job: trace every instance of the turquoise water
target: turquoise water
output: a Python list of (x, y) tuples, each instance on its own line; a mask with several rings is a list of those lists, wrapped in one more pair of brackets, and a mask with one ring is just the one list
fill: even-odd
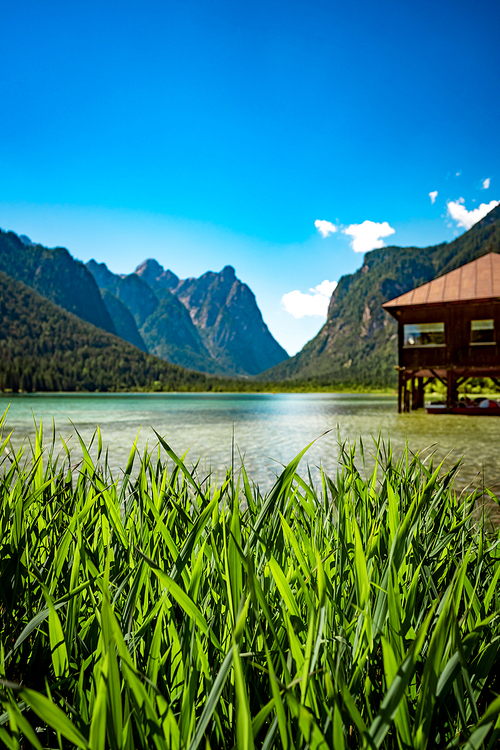
[(180, 454), (189, 449), (187, 463), (200, 459), (200, 471), (222, 470), (231, 465), (233, 436), (236, 448), (234, 462), (238, 467), (240, 451), (252, 479), (267, 488), (282, 464), (287, 463), (309, 442), (316, 440), (302, 461), (302, 471), (310, 464), (315, 475), (320, 464), (329, 472), (336, 472), (339, 451), (337, 439), (353, 441), (362, 437), (367, 455), (373, 451), (372, 435), (390, 436), (395, 454), (401, 452), (407, 440), (412, 450), (433, 450), (440, 459), (446, 456), (448, 464), (465, 454), (465, 463), (460, 474), (460, 485), (485, 482), (492, 487), (500, 483), (500, 472), (497, 461), (500, 442), (500, 418), (450, 415), (428, 415), (423, 411), (398, 416), (395, 396), (340, 394), (25, 394), (0, 396), (0, 411), (10, 406), (6, 425), (13, 433), (14, 447), (33, 435), (33, 419), (43, 423), (46, 436), (51, 437), (53, 416), (57, 434), (71, 443), (78, 454), (73, 424), (88, 444), (98, 423), (105, 443), (109, 448), (111, 465), (117, 471), (124, 466), (132, 444), (140, 430), (138, 446), (152, 448), (157, 441), (153, 428)]

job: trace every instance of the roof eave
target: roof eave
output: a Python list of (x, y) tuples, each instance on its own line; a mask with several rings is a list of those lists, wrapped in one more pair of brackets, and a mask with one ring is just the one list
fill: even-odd
[(411, 308), (421, 308), (464, 305), (479, 304), (496, 303), (500, 303), (500, 297), (497, 296), (493, 297), (477, 298), (465, 300), (453, 300), (419, 303), (409, 303), (395, 304), (390, 301), (382, 305), (383, 309), (392, 314), (392, 310), (399, 310)]

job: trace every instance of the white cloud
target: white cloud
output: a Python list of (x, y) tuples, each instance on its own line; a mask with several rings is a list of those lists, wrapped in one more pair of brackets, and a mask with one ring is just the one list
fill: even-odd
[(324, 239), (331, 234), (337, 232), (337, 228), (332, 222), (324, 220), (315, 220), (314, 224), (317, 229)]
[(355, 252), (367, 252), (373, 249), (384, 247), (384, 242), (380, 238), (389, 236), (395, 233), (395, 229), (391, 228), (388, 222), (379, 223), (366, 220), (360, 224), (353, 224), (342, 230), (342, 232), (355, 238), (351, 242), (351, 246)]
[(479, 221), (494, 208), (500, 204), (500, 201), (493, 200), (487, 204), (483, 203), (477, 208), (469, 211), (468, 212), (464, 205), (464, 200), (461, 196), (457, 201), (447, 201), (447, 207), (449, 216), (456, 222), (459, 227), (463, 227), (467, 230)]
[(483, 182), (482, 187), (484, 189), (488, 189), (490, 186), (490, 178), (486, 178)]
[(434, 204), (436, 199), (438, 195), (438, 191), (431, 191), (429, 194), (430, 200), (431, 198), (431, 203)]
[(321, 284), (317, 285), (314, 289), (310, 289), (311, 292), (318, 293), (325, 296), (329, 299), (337, 286), (337, 281), (329, 281), (325, 279)]
[(331, 281), (325, 280), (315, 287), (310, 289), (308, 293), (303, 293), (298, 290), (292, 291), (283, 295), (282, 300), (285, 310), (296, 318), (301, 318), (305, 316), (318, 316), (326, 319), (330, 298), (337, 285), (337, 281)]

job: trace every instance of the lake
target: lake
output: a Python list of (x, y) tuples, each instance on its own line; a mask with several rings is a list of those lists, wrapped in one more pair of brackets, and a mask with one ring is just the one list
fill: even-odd
[(7, 422), (8, 431), (13, 430), (13, 443), (15, 448), (34, 434), (33, 419), (38, 423), (42, 420), (46, 439), (52, 435), (52, 417), (58, 433), (78, 451), (73, 424), (88, 444), (98, 423), (105, 443), (109, 448), (111, 465), (117, 472), (124, 467), (133, 442), (140, 430), (138, 445), (142, 450), (147, 444), (151, 449), (157, 442), (153, 428), (180, 454), (189, 449), (187, 464), (200, 459), (200, 472), (208, 472), (210, 468), (220, 471), (231, 465), (233, 436), (235, 447), (235, 466), (239, 465), (240, 452), (250, 477), (265, 489), (269, 488), (276, 473), (306, 445), (315, 440), (302, 462), (302, 473), (311, 465), (314, 477), (318, 476), (317, 466), (322, 465), (327, 472), (336, 473), (338, 453), (338, 438), (352, 442), (362, 437), (366, 454), (373, 453), (372, 436), (390, 437), (394, 452), (399, 454), (407, 441), (412, 451), (435, 452), (437, 459), (445, 458), (448, 465), (464, 455), (465, 461), (460, 473), (459, 486), (485, 483), (492, 488), (499, 485), (498, 451), (500, 435), (500, 418), (451, 415), (427, 415), (423, 410), (398, 416), (395, 396), (360, 394), (199, 394), (161, 393), (157, 394), (29, 394), (0, 396), (0, 409), (2, 413), (10, 404)]

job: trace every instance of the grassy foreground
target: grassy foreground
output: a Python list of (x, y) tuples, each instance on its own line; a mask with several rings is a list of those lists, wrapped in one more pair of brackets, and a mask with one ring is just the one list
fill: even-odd
[(381, 444), (376, 472), (366, 479), (357, 471), (354, 452), (345, 447), (337, 476), (323, 478), (318, 490), (296, 474), (301, 454), (285, 468), (268, 495), (262, 496), (243, 471), (236, 477), (198, 479), (160, 438), (170, 469), (157, 453), (136, 457), (134, 448), (120, 481), (111, 479), (97, 434), (99, 461), (94, 463), (83, 445), (83, 461), (76, 465), (68, 452), (59, 457), (52, 442), (43, 451), (41, 428), (27, 457), (1, 451), (0, 488), (0, 742), (8, 748), (176, 749), (217, 748), (497, 748), (500, 741), (500, 562), (499, 537), (486, 531), (471, 516), (473, 498), (454, 495), (453, 472), (444, 475), (409, 454), (397, 459)]

